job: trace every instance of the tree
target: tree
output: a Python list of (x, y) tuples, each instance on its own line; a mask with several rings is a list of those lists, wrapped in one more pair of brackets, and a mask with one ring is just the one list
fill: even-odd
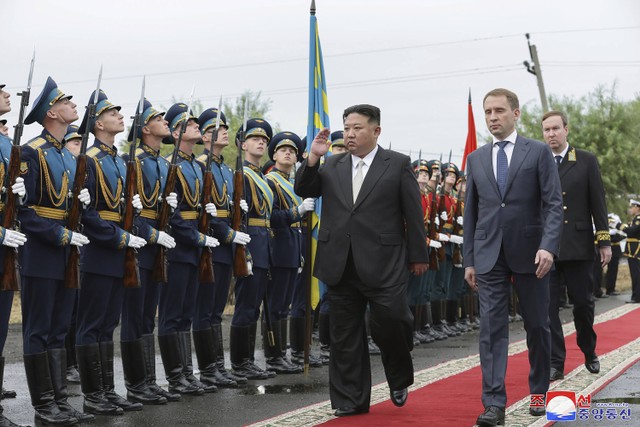
[[(640, 133), (640, 95), (629, 101), (621, 101), (616, 96), (616, 87), (615, 83), (609, 88), (601, 86), (590, 93), (578, 99), (571, 97), (550, 97), (550, 105), (553, 110), (559, 110), (567, 113), (569, 124), (569, 143), (579, 148), (585, 149), (595, 154), (599, 161), (606, 195), (606, 199), (609, 212), (615, 212), (624, 217), (629, 198), (640, 193), (640, 170), (637, 163), (640, 158), (640, 145), (638, 140)], [(542, 112), (538, 106), (523, 106), (518, 130), (530, 137), (542, 140), (541, 122)]]

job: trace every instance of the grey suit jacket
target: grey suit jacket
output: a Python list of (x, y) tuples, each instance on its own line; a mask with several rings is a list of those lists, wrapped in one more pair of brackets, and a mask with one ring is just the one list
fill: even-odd
[(537, 249), (544, 249), (558, 256), (563, 220), (562, 196), (558, 171), (550, 148), (542, 142), (518, 136), (509, 166), (505, 194), (501, 197), (493, 171), (492, 144), (486, 144), (470, 154), (467, 160), (467, 170), (468, 176), (464, 217), (464, 267), (474, 266), (477, 274), (487, 273), (494, 267), (502, 246), (509, 268), (516, 273), (535, 273), (536, 269), (534, 262)]
[(352, 161), (349, 153), (329, 156), (323, 166), (308, 167), (305, 160), (296, 175), (295, 192), (302, 197), (322, 197), (322, 208), (314, 275), (331, 286), (338, 283), (343, 274), (350, 247), (356, 269), (361, 280), (370, 287), (377, 288), (396, 285), (405, 281), (408, 276), (408, 263), (428, 262), (425, 230), (418, 184), (412, 171), (409, 156), (378, 147), (378, 151), (365, 177), (356, 202), (352, 201)]

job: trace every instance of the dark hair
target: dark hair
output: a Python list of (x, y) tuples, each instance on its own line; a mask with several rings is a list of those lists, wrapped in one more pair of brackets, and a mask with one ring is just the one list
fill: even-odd
[(564, 126), (565, 128), (568, 124), (568, 120), (566, 114), (560, 111), (555, 110), (551, 110), (544, 114), (541, 120), (541, 123), (545, 121), (547, 118), (555, 116), (559, 116), (562, 120)]
[(486, 100), (489, 96), (499, 97), (501, 96), (505, 96), (512, 110), (519, 109), (519, 101), (517, 95), (511, 91), (507, 89), (501, 88), (496, 88), (487, 93), (483, 99), (483, 107)]
[(380, 109), (375, 106), (367, 104), (358, 104), (350, 107), (344, 110), (343, 117), (343, 122), (350, 114), (355, 113), (360, 114), (368, 117), (368, 122), (377, 124), (375, 125), (380, 125)]

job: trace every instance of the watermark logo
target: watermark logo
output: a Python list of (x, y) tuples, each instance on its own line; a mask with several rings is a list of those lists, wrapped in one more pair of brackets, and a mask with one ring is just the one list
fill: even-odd
[(583, 394), (578, 395), (574, 392), (568, 391), (548, 391), (546, 397), (546, 416), (548, 421), (572, 421), (579, 420), (583, 421), (588, 420), (603, 421), (604, 426), (606, 422), (616, 420), (629, 421), (631, 418), (631, 410), (629, 403), (602, 399), (592, 401), (591, 394)]
[(576, 421), (576, 393), (568, 391), (548, 391), (547, 395), (546, 414), (547, 420), (554, 421)]

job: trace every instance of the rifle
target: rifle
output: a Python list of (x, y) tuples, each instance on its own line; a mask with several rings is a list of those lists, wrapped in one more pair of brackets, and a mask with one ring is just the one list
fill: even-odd
[[(101, 65), (99, 73), (97, 87), (93, 98), (87, 107), (88, 113), (88, 117), (87, 126), (82, 136), (80, 152), (76, 158), (76, 169), (70, 203), (70, 208), (67, 221), (67, 229), (73, 232), (81, 232), (82, 227), (80, 223), (81, 219), (82, 205), (78, 197), (84, 186), (87, 173), (87, 158), (86, 153), (88, 142), (88, 137), (96, 116), (96, 106), (100, 90), (103, 69)], [(80, 289), (80, 250), (78, 246), (71, 245), (71, 249), (67, 264), (65, 271), (65, 287), (71, 289)]]
[[(27, 88), (18, 94), (21, 98), (18, 123), (15, 127), (13, 143), (11, 149), (10, 160), (7, 174), (6, 189), (6, 196), (4, 214), (2, 225), (5, 229), (11, 229), (18, 230), (20, 226), (17, 216), (17, 197), (11, 190), (9, 186), (14, 183), (20, 172), (20, 141), (24, 126), (24, 113), (29, 101), (32, 80), (35, 58), (35, 50), (34, 48), (29, 74)], [(20, 276), (18, 272), (19, 266), (17, 256), (17, 248), (6, 249), (1, 282), (0, 289), (4, 291), (18, 291), (20, 288)]]
[[(445, 183), (447, 173), (442, 170), (442, 162), (440, 166), (442, 177), (442, 182), (440, 192), (440, 198), (438, 208), (438, 215), (446, 211)], [(443, 262), (446, 258), (446, 254), (443, 244), (442, 247), (438, 249), (438, 259)], [(443, 221), (440, 217), (439, 233), (445, 233), (445, 228), (444, 228), (446, 221)], [(450, 150), (449, 159), (447, 164), (449, 167), (451, 160), (451, 152)]]
[[(238, 153), (236, 163), (233, 182), (234, 186), (234, 207), (232, 219), (232, 229), (236, 231), (242, 231), (244, 225), (242, 219), (242, 210), (240, 207), (240, 201), (242, 200), (244, 191), (244, 177), (242, 155), (242, 144), (245, 140), (245, 135), (247, 123), (247, 101), (245, 98), (244, 109), (243, 125), (236, 136), (237, 149)], [(233, 269), (235, 278), (249, 276), (249, 274), (246, 257), (246, 249), (244, 245), (237, 244), (235, 248)]]
[[(458, 265), (462, 264), (462, 256), (461, 254), (460, 245), (454, 245), (452, 260), (454, 265)], [(456, 216), (460, 216), (462, 213), (462, 206), (464, 194), (462, 191), (458, 191), (458, 197), (456, 207)], [(459, 235), (462, 230), (462, 226), (455, 220), (453, 230), (453, 235)], [(466, 179), (464, 176), (460, 182), (460, 186)]]
[[(177, 161), (180, 144), (189, 119), (195, 88), (192, 88), (191, 97), (186, 113), (185, 119), (181, 126), (178, 139), (175, 145), (172, 155), (166, 182), (162, 196), (163, 203), (160, 205), (160, 209), (158, 217), (158, 231), (170, 232), (168, 228), (170, 210), (170, 206), (164, 202), (170, 193), (174, 191), (177, 177)], [(159, 283), (166, 283), (168, 280), (168, 263), (166, 257), (166, 247), (159, 245), (154, 262), (154, 269), (153, 280)]]
[[(137, 110), (134, 117), (132, 137), (129, 149), (129, 158), (127, 164), (126, 180), (125, 199), (125, 208), (123, 222), (123, 229), (130, 234), (133, 233), (135, 212), (133, 205), (133, 198), (136, 193), (137, 175), (135, 154), (137, 137), (141, 124), (141, 117), (144, 107), (145, 77), (143, 77), (141, 96)], [(140, 288), (140, 283), (139, 266), (135, 248), (127, 247), (125, 251), (124, 279), (123, 282), (125, 288)]]
[[(428, 235), (431, 240), (437, 240), (438, 236), (438, 227), (436, 224), (436, 219), (438, 215), (438, 208), (437, 191), (435, 185), (431, 192), (431, 201), (429, 211), (429, 226)], [(439, 269), (438, 253), (435, 248), (430, 248), (429, 270), (435, 271)]]
[[(203, 207), (212, 202), (213, 176), (211, 169), (211, 165), (213, 153), (213, 145), (217, 139), (220, 125), (221, 107), (222, 97), (220, 97), (215, 128), (212, 135), (211, 145), (207, 156), (203, 180), (203, 185), (201, 203)], [(210, 247), (205, 247), (202, 252), (199, 265), (198, 275), (200, 283), (214, 283), (214, 273), (212, 261), (212, 251)], [(208, 234), (209, 230), (210, 222), (209, 214), (203, 209), (199, 216), (198, 231), (203, 234)]]

